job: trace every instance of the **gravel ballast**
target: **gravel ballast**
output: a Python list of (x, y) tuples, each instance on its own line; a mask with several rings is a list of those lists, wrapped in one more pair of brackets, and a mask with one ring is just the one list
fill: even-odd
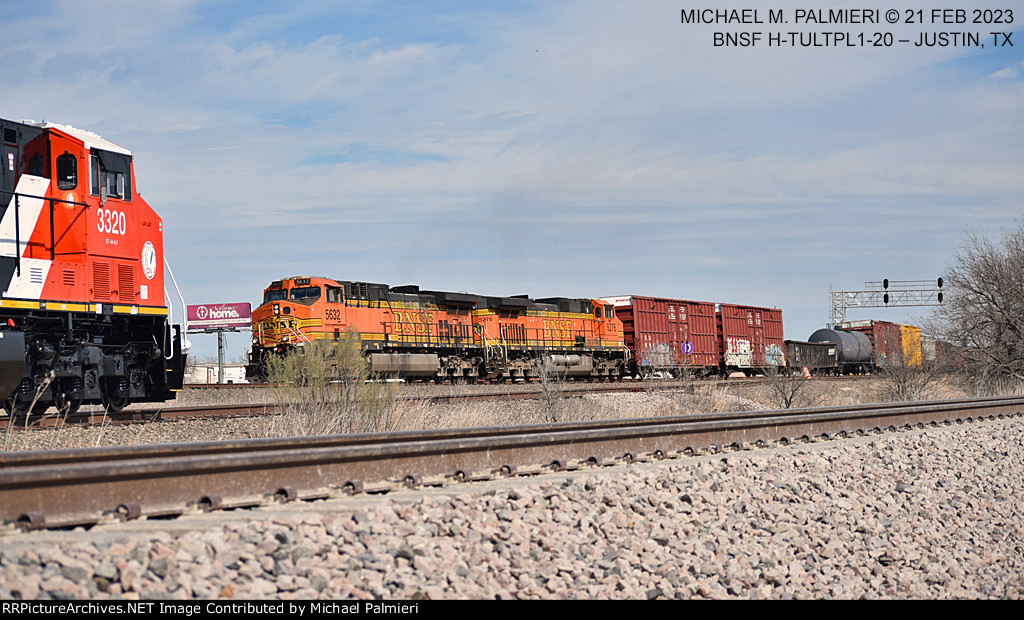
[(90, 531), (9, 533), (0, 536), (0, 599), (93, 598), (391, 599), (508, 598), (839, 598), (1020, 598), (1024, 592), (1024, 424), (1012, 419), (751, 451), (365, 497), (302, 503), (245, 511), (187, 515), (174, 520), (100, 525)]

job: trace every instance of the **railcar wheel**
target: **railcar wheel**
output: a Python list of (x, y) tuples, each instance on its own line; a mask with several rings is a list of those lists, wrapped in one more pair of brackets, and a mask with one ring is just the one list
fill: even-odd
[(3, 409), (12, 419), (16, 419), (27, 411), (27, 408), (20, 404), (9, 399), (3, 401)]

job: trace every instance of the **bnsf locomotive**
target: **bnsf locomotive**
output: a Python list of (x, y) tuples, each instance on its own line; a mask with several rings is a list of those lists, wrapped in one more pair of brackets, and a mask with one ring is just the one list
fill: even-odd
[(9, 414), (40, 412), (53, 405), (63, 412), (73, 412), (82, 404), (100, 404), (117, 411), (132, 401), (163, 401), (181, 389), (185, 356), (180, 347), (180, 328), (169, 324), (164, 287), (162, 220), (136, 192), (131, 152), (92, 133), (61, 125), (0, 120), (0, 353), (0, 396)]
[(617, 378), (626, 373), (627, 353), (623, 340), (623, 328), (611, 304), (597, 299), (492, 297), (453, 292), (420, 290), (417, 286), (390, 287), (383, 284), (334, 280), (320, 277), (295, 277), (273, 282), (264, 292), (263, 303), (252, 313), (253, 339), (248, 375), (255, 379), (264, 378), (266, 357), (321, 339), (339, 340), (357, 332), (371, 371), (380, 375), (457, 382), (482, 378), (501, 380), (532, 378), (547, 369), (574, 378)]

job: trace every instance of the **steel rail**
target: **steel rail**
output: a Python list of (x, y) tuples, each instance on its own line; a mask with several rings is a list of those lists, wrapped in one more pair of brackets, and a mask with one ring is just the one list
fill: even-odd
[(171, 457), (187, 453), (194, 456), (231, 453), (243, 450), (254, 452), (285, 449), (300, 445), (307, 448), (322, 447), (342, 447), (378, 443), (394, 444), (415, 441), (476, 437), (497, 437), (503, 435), (546, 432), (552, 429), (564, 431), (583, 430), (613, 430), (618, 428), (684, 422), (719, 422), (760, 418), (769, 415), (774, 419), (826, 412), (841, 415), (851, 413), (863, 414), (921, 407), (930, 409), (961, 410), (965, 407), (987, 407), (1006, 403), (1012, 406), (1024, 402), (1021, 397), (994, 397), (985, 399), (952, 399), (919, 403), (880, 403), (801, 409), (693, 414), (640, 418), (617, 419), (509, 426), (427, 430), (298, 437), (269, 438), (180, 443), (32, 451), (0, 452), (0, 468), (67, 463), (124, 461), (143, 458)]
[(267, 403), (255, 404), (232, 404), (183, 407), (152, 407), (122, 410), (117, 412), (105, 411), (77, 412), (73, 414), (65, 415), (54, 413), (40, 415), (20, 416), (13, 419), (8, 415), (6, 419), (0, 419), (0, 428), (6, 429), (7, 427), (41, 429), (64, 425), (90, 425), (95, 426), (115, 423), (146, 422), (161, 420), (183, 418), (230, 417), (245, 417), (274, 413), (277, 406)]
[(397, 484), (473, 479), (593, 464), (608, 464), (645, 455), (652, 458), (753, 444), (973, 419), (1021, 414), (1024, 397), (960, 401), (700, 415), (528, 426), (284, 439), (250, 440), (3, 454), (0, 458), (0, 520), (27, 528), (54, 527), (94, 523), (116, 515), (126, 518), (180, 514), (191, 510), (259, 505), (273, 500), (318, 499), (361, 490), (388, 489)]

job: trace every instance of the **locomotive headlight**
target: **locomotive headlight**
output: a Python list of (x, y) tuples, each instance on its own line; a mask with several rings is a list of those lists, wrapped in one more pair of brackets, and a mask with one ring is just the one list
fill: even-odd
[(280, 313), (280, 307), (278, 304), (274, 304), (273, 309), (274, 316), (275, 315), (279, 315)]

